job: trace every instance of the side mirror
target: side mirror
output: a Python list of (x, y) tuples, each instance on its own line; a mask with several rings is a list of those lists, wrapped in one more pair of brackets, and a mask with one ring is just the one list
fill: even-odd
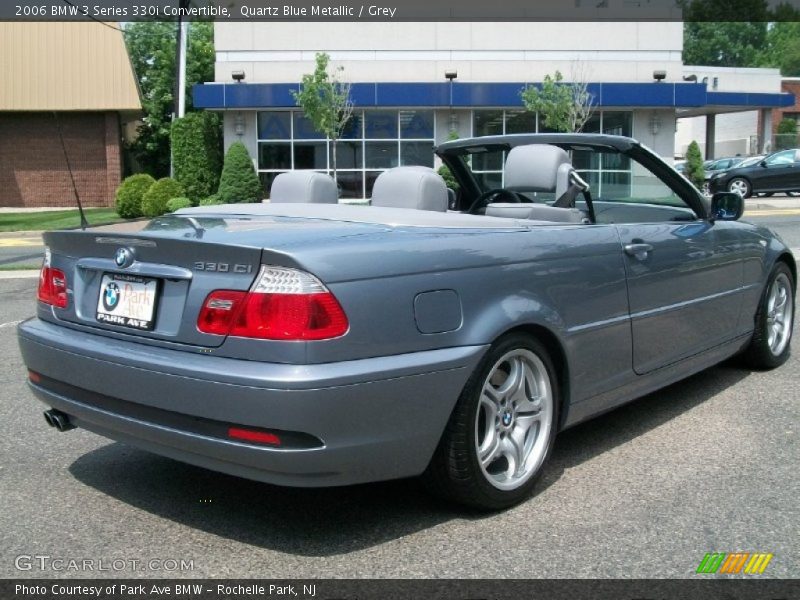
[(758, 164), (762, 167), (768, 167), (766, 159), (762, 159)]
[(735, 192), (716, 192), (711, 199), (711, 220), (735, 221), (741, 217), (744, 211), (744, 198)]

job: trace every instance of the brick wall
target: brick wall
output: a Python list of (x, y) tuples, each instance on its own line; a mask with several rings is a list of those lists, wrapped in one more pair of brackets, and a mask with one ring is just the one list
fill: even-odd
[(781, 85), (781, 91), (794, 94), (795, 98), (795, 104), (781, 109), (776, 109), (772, 111), (772, 133), (776, 135), (778, 126), (783, 117), (784, 113), (796, 113), (800, 112), (800, 82), (790, 82), (784, 81)]
[[(72, 207), (76, 206), (68, 164), (71, 168), (77, 190), (84, 206), (113, 206), (113, 196), (121, 175), (119, 119), (117, 113), (58, 113), (58, 122), (51, 113), (0, 113), (0, 207)], [(63, 134), (66, 157), (59, 138), (57, 122)]]

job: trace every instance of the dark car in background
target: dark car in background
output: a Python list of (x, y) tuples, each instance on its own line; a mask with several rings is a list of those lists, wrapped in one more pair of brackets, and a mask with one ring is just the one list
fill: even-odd
[(703, 166), (705, 175), (703, 189), (704, 194), (710, 195), (708, 183), (713, 176), (727, 170), (739, 165), (744, 159), (744, 157), (739, 156), (737, 157), (728, 157), (715, 159), (704, 162)]
[(775, 152), (752, 166), (738, 166), (712, 176), (709, 182), (709, 193), (724, 191), (736, 192), (745, 198), (761, 193), (800, 192), (800, 149), (790, 149)]

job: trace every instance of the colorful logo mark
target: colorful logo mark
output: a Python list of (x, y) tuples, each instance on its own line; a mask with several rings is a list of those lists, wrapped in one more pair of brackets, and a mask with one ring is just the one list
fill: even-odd
[(741, 552), (737, 553), (706, 553), (695, 573), (704, 574), (737, 574), (741, 573), (748, 574), (763, 574), (773, 557), (773, 553), (752, 553)]

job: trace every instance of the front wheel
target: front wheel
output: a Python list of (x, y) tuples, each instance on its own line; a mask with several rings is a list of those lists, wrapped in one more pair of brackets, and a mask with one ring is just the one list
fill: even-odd
[(785, 263), (778, 262), (772, 271), (755, 317), (755, 329), (752, 339), (743, 356), (749, 367), (757, 369), (770, 369), (781, 365), (788, 359), (790, 352), (790, 345), (793, 327), (794, 305), (794, 286), (792, 273)]
[(535, 339), (523, 334), (509, 334), (494, 344), (468, 381), (459, 399), (425, 476), (429, 486), (436, 492), (458, 502), (482, 509), (495, 510), (509, 507), (525, 499), (532, 491), (552, 448), (558, 421), (559, 393), (554, 367), (546, 348)]
[(728, 191), (738, 193), (742, 198), (746, 198), (750, 197), (751, 193), (751, 188), (750, 184), (746, 179), (742, 178), (735, 178), (729, 182), (728, 187)]

